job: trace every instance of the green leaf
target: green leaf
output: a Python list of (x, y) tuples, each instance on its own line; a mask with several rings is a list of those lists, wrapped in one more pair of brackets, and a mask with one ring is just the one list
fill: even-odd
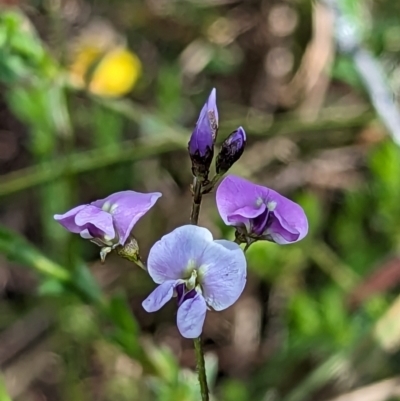
[(333, 66), (331, 74), (332, 78), (339, 80), (346, 83), (352, 87), (358, 90), (364, 91), (364, 85), (360, 78), (359, 74), (355, 67), (353, 60), (350, 56), (344, 55), (339, 54), (337, 57)]
[(85, 299), (89, 302), (93, 302), (103, 304), (103, 298), (101, 290), (87, 266), (82, 263), (77, 263), (74, 268), (72, 279), (72, 283), (78, 290)]
[(158, 375), (167, 383), (172, 383), (176, 382), (179, 375), (179, 368), (172, 352), (169, 348), (165, 347), (156, 347), (152, 344), (148, 346), (147, 352), (148, 356)]
[(114, 322), (116, 322), (118, 326), (122, 328), (128, 332), (133, 336), (137, 336), (139, 333), (139, 328), (138, 324), (135, 320), (124, 293), (117, 293), (110, 299), (109, 306), (109, 311), (110, 315)]
[(45, 296), (58, 296), (64, 293), (66, 288), (59, 280), (53, 279), (47, 279), (45, 280), (39, 284), (39, 286), (37, 290), (38, 295)]
[(1, 375), (0, 380), (0, 401), (12, 401), (12, 400), (7, 391), (6, 386), (4, 380), (4, 379)]
[(303, 208), (307, 217), (309, 224), (309, 229), (308, 238), (311, 235), (315, 235), (318, 231), (318, 230), (323, 228), (323, 215), (322, 206), (319, 198), (310, 192), (306, 192), (301, 195), (297, 197), (296, 200)]
[(0, 226), (0, 253), (2, 253), (11, 260), (36, 270), (37, 272), (66, 283), (70, 282), (71, 276), (67, 270), (50, 260), (20, 235), (9, 230), (4, 227)]

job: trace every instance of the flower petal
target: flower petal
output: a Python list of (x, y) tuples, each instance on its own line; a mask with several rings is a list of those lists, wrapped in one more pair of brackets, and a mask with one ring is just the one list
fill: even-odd
[(179, 308), (177, 314), (177, 325), (180, 332), (183, 337), (188, 338), (198, 338), (201, 334), (205, 319), (207, 308), (206, 303), (203, 297), (199, 293), (193, 298), (189, 299), (183, 302)]
[(265, 205), (262, 201), (265, 197), (265, 192), (266, 188), (259, 186), (239, 177), (232, 175), (230, 175), (222, 180), (216, 192), (216, 201), (218, 210), (223, 220), (226, 225), (234, 225), (239, 222), (245, 223), (245, 220), (256, 217), (265, 211)]
[(150, 193), (141, 193), (133, 191), (122, 191), (113, 194), (104, 199), (93, 202), (92, 205), (99, 207), (110, 212), (113, 217), (115, 226), (119, 237), (119, 244), (124, 245), (134, 226), (141, 217), (147, 212), (148, 212), (162, 194), (158, 192)]
[(212, 160), (212, 151), (217, 134), (218, 124), (218, 112), (216, 102), (216, 92), (215, 87), (211, 92), (207, 101), (204, 105), (201, 111), (197, 122), (188, 144), (189, 153), (193, 156), (198, 152), (200, 157), (204, 157), (210, 153)]
[(247, 219), (254, 218), (258, 217), (264, 213), (267, 207), (265, 203), (260, 204), (260, 206), (254, 207), (254, 201), (253, 204), (248, 206), (246, 205), (234, 211), (236, 212), (229, 217), (227, 218), (231, 220), (231, 217), (237, 216), (241, 216)]
[(213, 114), (215, 119), (215, 123), (218, 127), (219, 123), (219, 116), (216, 101), (216, 90), (214, 87), (211, 92), (207, 101), (207, 106), (209, 112), (210, 110)]
[(105, 235), (111, 239), (115, 238), (115, 233), (112, 216), (108, 213), (102, 210), (97, 207), (91, 205), (87, 205), (87, 206), (78, 212), (75, 217), (75, 223), (83, 229), (86, 228), (88, 229), (90, 235), (94, 237), (102, 237)]
[(275, 202), (276, 206), (273, 212), (274, 218), (271, 225), (267, 230), (266, 233), (270, 235), (274, 241), (279, 244), (287, 244), (297, 242), (304, 238), (308, 232), (308, 220), (301, 206), (287, 198), (272, 190), (269, 190), (269, 201)]
[[(227, 225), (237, 226), (243, 224), (255, 231), (253, 232), (262, 238), (271, 240), (279, 244), (286, 244), (296, 242), (300, 240), (306, 236), (308, 231), (308, 223), (307, 218), (303, 210), (299, 205), (275, 191), (266, 187), (261, 186), (236, 176), (230, 175), (223, 180), (217, 190), (216, 196), (217, 206), (221, 217)], [(259, 221), (256, 217), (260, 217), (264, 212), (265, 218)], [(270, 212), (270, 218), (268, 218), (268, 213), (265, 213), (267, 207)], [(262, 228), (263, 223), (267, 226)]]
[(90, 233), (88, 229), (85, 229), (80, 232), (80, 236), (84, 239), (89, 239), (89, 240), (94, 238)]
[(157, 287), (142, 303), (143, 308), (148, 312), (154, 312), (160, 309), (172, 298), (174, 291), (175, 286), (180, 282), (175, 280), (174, 280), (166, 281)]
[(213, 137), (212, 132), (207, 114), (207, 104), (205, 104), (202, 109), (197, 123), (188, 143), (188, 147), (190, 155), (196, 155), (197, 151), (200, 157), (205, 157), (210, 151), (213, 147)]
[(62, 226), (68, 230), (73, 233), (79, 233), (82, 231), (82, 227), (78, 226), (75, 222), (75, 217), (77, 213), (86, 207), (88, 206), (86, 205), (80, 205), (63, 214), (58, 214), (54, 215), (54, 219), (59, 222)]
[(211, 232), (205, 228), (192, 225), (186, 225), (177, 228), (170, 233), (164, 236), (154, 244), (150, 251), (148, 258), (148, 272), (154, 281), (159, 284), (168, 280), (173, 280), (189, 278), (185, 276), (187, 273), (187, 268), (196, 265), (207, 245), (213, 242), (213, 238)]
[(245, 256), (241, 248), (235, 242), (224, 240), (216, 240), (207, 247), (202, 256), (201, 261), (202, 264), (198, 271), (198, 275), (203, 291), (203, 295), (207, 304), (215, 310), (219, 311), (227, 308), (233, 304), (239, 297), (243, 291), (246, 281), (246, 271), (247, 265)]

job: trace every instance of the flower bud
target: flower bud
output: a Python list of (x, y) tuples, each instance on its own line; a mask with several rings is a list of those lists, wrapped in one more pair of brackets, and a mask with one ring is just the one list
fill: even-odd
[(227, 172), (232, 166), (241, 156), (244, 150), (246, 143), (246, 135), (244, 129), (240, 127), (230, 134), (225, 140), (222, 144), (221, 149), (217, 157), (216, 162), (216, 170), (217, 174), (223, 174)]
[(139, 246), (137, 241), (135, 237), (131, 234), (125, 244), (125, 245), (117, 247), (116, 250), (117, 254), (122, 257), (134, 263), (138, 266), (144, 270), (146, 270), (146, 268), (142, 261), (140, 257)]
[(203, 107), (196, 125), (188, 144), (188, 149), (190, 157), (192, 161), (192, 169), (193, 175), (200, 178), (207, 179), (214, 152), (214, 144), (216, 139), (218, 128), (218, 112), (216, 104), (216, 90), (213, 88), (206, 103)]
[(139, 252), (139, 248), (137, 240), (131, 235), (128, 239), (124, 246), (119, 246), (121, 247), (116, 248), (118, 255), (130, 261), (135, 263), (140, 260)]

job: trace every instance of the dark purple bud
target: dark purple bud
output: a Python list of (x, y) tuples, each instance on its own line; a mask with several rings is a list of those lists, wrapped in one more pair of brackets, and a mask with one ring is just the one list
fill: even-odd
[(184, 301), (194, 298), (196, 296), (197, 292), (195, 289), (187, 290), (185, 283), (181, 283), (183, 284), (178, 284), (175, 288), (175, 289), (177, 296), (177, 300), (178, 306), (181, 306)]
[(232, 166), (241, 156), (245, 148), (246, 142), (246, 135), (244, 129), (240, 127), (230, 134), (225, 140), (222, 144), (221, 149), (217, 157), (216, 162), (216, 170), (217, 174), (223, 174), (227, 172)]
[(207, 101), (202, 109), (194, 130), (189, 141), (188, 148), (192, 163), (192, 173), (197, 177), (207, 178), (209, 170), (214, 154), (214, 144), (216, 139), (218, 128), (218, 112), (216, 104), (216, 91), (215, 87), (211, 92)]

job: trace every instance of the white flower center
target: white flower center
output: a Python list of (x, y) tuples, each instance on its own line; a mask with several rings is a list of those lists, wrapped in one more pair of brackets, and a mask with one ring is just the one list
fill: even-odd
[(182, 281), (184, 282), (187, 291), (192, 291), (190, 290), (195, 289), (197, 293), (202, 294), (201, 282), (202, 276), (201, 270), (196, 265), (195, 261), (191, 260), (188, 263), (187, 267), (183, 276), (184, 277)]
[(117, 203), (111, 204), (111, 202), (107, 201), (103, 204), (102, 209), (102, 210), (111, 214), (113, 214), (116, 210), (118, 208), (118, 204)]
[(190, 278), (187, 280), (186, 281), (186, 286), (188, 290), (190, 290), (196, 287), (197, 281), (197, 271), (198, 270), (194, 269), (191, 274)]
[(257, 207), (261, 207), (261, 206), (264, 202), (264, 200), (260, 197), (258, 197), (255, 203)]
[(271, 202), (267, 202), (267, 207), (269, 211), (274, 211), (277, 205), (277, 202), (273, 201), (269, 201)]

